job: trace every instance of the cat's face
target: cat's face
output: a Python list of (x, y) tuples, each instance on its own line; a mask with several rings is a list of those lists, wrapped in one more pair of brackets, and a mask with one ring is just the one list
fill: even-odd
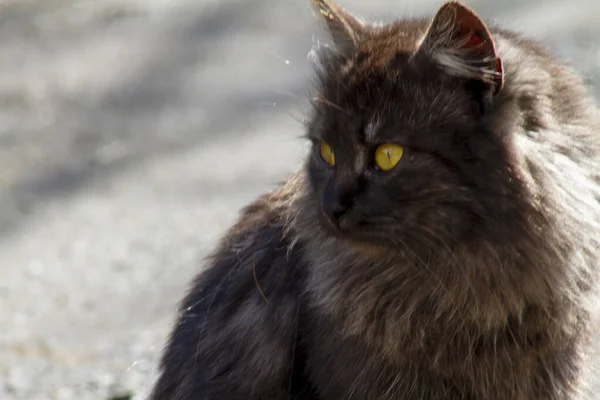
[[(485, 113), (482, 109), (482, 88), (471, 79), (459, 78), (446, 72), (431, 58), (400, 49), (390, 37), (399, 34), (393, 29), (379, 30), (379, 37), (372, 33), (368, 41), (356, 43), (351, 53), (326, 56), (319, 93), (314, 97), (315, 112), (307, 132), (313, 144), (307, 165), (313, 207), (318, 208), (320, 224), (331, 234), (363, 242), (389, 246), (423, 245), (431, 247), (460, 241), (478, 225), (495, 214), (493, 208), (507, 191), (503, 186), (506, 175), (506, 146), (489, 132)], [(411, 48), (410, 42), (403, 47)]]
[(467, 142), (459, 139), (467, 134), (475, 134), (478, 127), (475, 104), (464, 91), (455, 90), (434, 79), (426, 79), (421, 72), (399, 61), (398, 66), (385, 71), (374, 71), (344, 88), (343, 82), (330, 82), (331, 87), (322, 94), (326, 102), (319, 105), (309, 133), (313, 144), (308, 166), (313, 195), (320, 198), (321, 220), (326, 227), (336, 233), (370, 241), (388, 241), (407, 235), (425, 234), (423, 239), (465, 230), (472, 219), (471, 203), (474, 197), (459, 165), (471, 156)]

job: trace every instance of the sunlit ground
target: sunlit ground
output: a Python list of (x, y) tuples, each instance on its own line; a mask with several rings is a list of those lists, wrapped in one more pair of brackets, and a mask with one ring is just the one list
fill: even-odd
[[(305, 0), (124, 1), (6, 0), (0, 2), (0, 277), (0, 399), (100, 399), (119, 394), (142, 396), (152, 381), (155, 362), (182, 292), (221, 232), (232, 222), (239, 208), (262, 191), (271, 188), (299, 163), (304, 150), (301, 121), (311, 76), (306, 56), (314, 39), (323, 38)], [(542, 40), (565, 60), (578, 66), (592, 85), (600, 79), (600, 3), (596, 0), (549, 1), (471, 1), (471, 5), (483, 15)], [(441, 1), (346, 1), (340, 2), (351, 9), (374, 17), (431, 12)], [(591, 87), (599, 95), (600, 84)]]

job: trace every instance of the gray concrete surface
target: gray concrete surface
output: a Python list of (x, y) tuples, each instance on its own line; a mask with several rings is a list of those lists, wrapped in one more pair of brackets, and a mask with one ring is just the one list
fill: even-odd
[[(315, 37), (323, 37), (305, 0), (78, 0), (3, 0), (0, 7), (0, 399), (99, 399), (129, 389), (141, 399), (152, 382), (154, 363), (187, 282), (201, 268), (202, 260), (242, 205), (275, 184), (297, 165), (304, 151), (301, 120), (311, 77), (306, 55)], [(563, 59), (578, 66), (599, 96), (600, 88), (600, 0), (474, 0), (469, 3), (485, 16), (544, 41)], [(433, 11), (440, 1), (342, 0), (341, 4), (373, 18)]]

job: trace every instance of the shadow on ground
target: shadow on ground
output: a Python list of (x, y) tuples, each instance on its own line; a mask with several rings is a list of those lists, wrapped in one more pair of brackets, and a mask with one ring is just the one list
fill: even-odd
[[(26, 0), (3, 2), (0, 15), (0, 163), (0, 316), (0, 399), (97, 399), (122, 390), (135, 390), (140, 397), (148, 385), (178, 298), (221, 232), (234, 219), (238, 209), (263, 190), (267, 190), (298, 165), (303, 153), (301, 120), (310, 86), (310, 66), (306, 57), (314, 38), (320, 37), (306, 1), (242, 0), (165, 1), (155, 0)], [(600, 12), (600, 4), (594, 0), (521, 2), (473, 0), (472, 4), (484, 15), (543, 40), (560, 56), (577, 66), (594, 85), (600, 75), (600, 28), (593, 16)], [(415, 14), (434, 9), (438, 1), (339, 1), (354, 10), (389, 19), (389, 14)]]

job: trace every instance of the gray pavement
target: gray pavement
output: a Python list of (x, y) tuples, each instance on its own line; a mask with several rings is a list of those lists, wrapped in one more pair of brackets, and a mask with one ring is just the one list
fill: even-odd
[[(307, 0), (78, 0), (0, 0), (0, 329), (0, 399), (102, 399), (123, 389), (142, 397), (152, 382), (155, 363), (179, 300), (190, 278), (201, 268), (203, 258), (243, 205), (274, 185), (296, 167), (305, 151), (301, 121), (311, 78), (307, 54), (315, 38), (326, 38), (313, 19)], [(600, 0), (484, 0), (470, 2), (482, 15), (541, 40), (584, 73), (598, 98), (600, 89)], [(374, 18), (388, 19), (395, 15), (414, 15), (433, 11), (442, 1), (339, 1), (350, 9)]]

